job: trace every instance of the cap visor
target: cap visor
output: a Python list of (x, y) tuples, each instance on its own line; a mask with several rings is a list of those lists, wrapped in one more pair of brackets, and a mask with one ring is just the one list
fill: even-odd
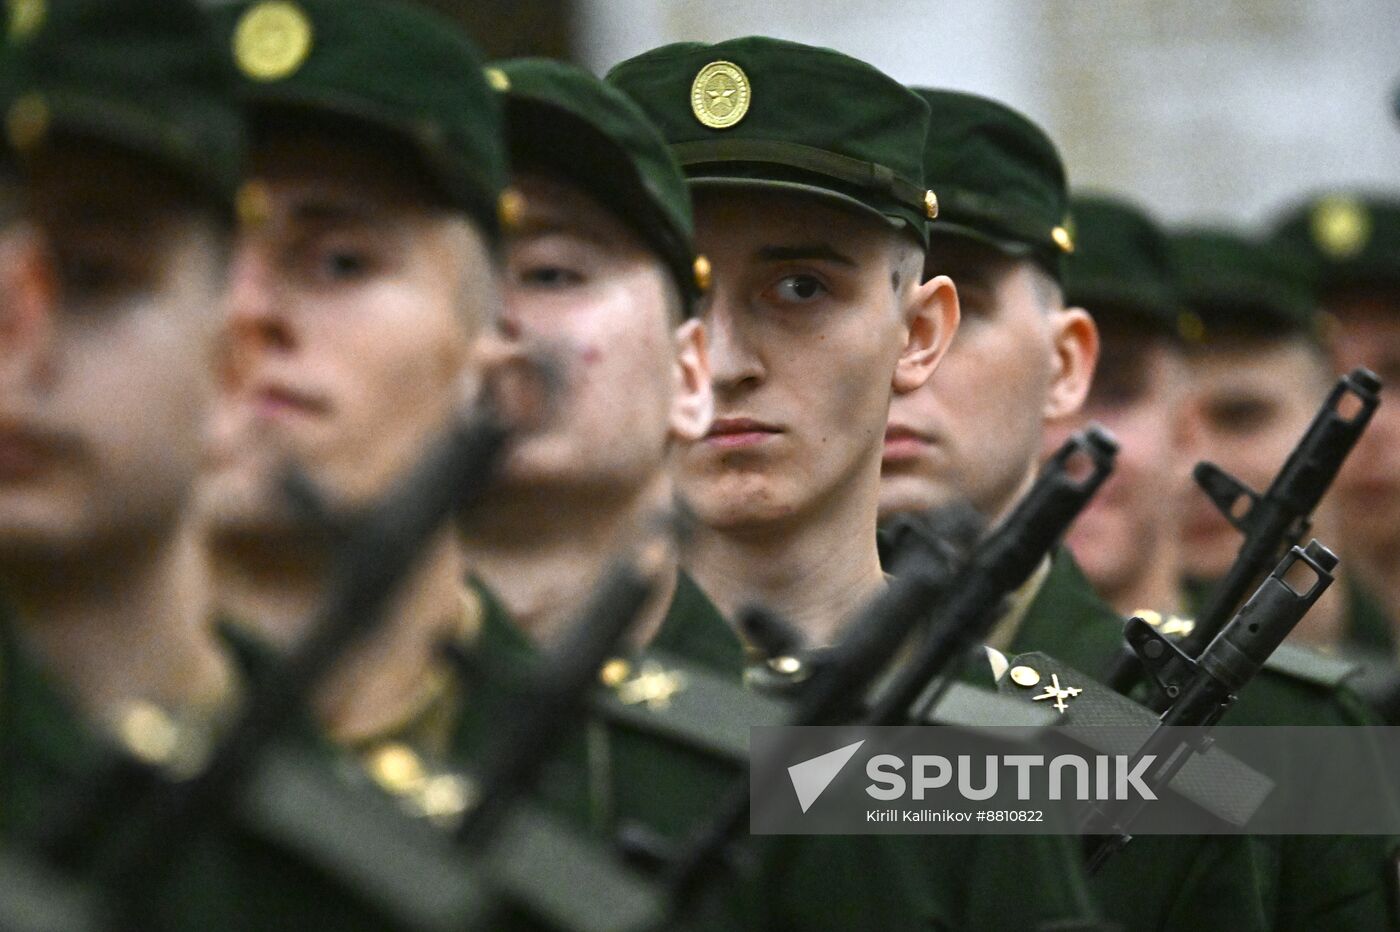
[[(236, 184), (236, 168), (227, 161), (214, 158), (182, 121), (158, 107), (138, 107), (125, 100), (114, 100), (99, 93), (85, 93), (65, 89), (40, 92), (47, 111), (46, 137), (55, 133), (99, 140), (152, 161), (195, 185), (222, 197), (229, 195)], [(231, 136), (238, 132), (230, 109), (228, 131)]]
[(722, 176), (692, 176), (687, 178), (690, 187), (711, 189), (730, 188), (749, 190), (765, 190), (811, 197), (862, 216), (875, 219), (888, 229), (896, 231), (909, 230), (909, 225), (903, 218), (891, 216), (849, 195), (818, 185), (786, 180)]

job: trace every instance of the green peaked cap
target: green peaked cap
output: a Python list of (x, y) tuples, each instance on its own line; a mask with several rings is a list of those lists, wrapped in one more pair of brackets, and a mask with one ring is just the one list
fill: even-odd
[(1167, 236), (1145, 210), (1123, 199), (1103, 194), (1076, 194), (1071, 199), (1075, 252), (1065, 260), (1065, 289), (1067, 303), (1082, 306), (1099, 319), (1128, 318), (1172, 335), (1181, 335), (1180, 306), (1174, 290)]
[(1359, 192), (1335, 192), (1311, 198), (1292, 208), (1276, 222), (1271, 241), (1286, 252), (1308, 272), (1319, 294), (1355, 286), (1366, 287), (1400, 288), (1400, 197)]
[(497, 232), (508, 171), (500, 103), (483, 72), (484, 63), (476, 47), (453, 22), (414, 5), (383, 0), (246, 0), (222, 12), (227, 52), (241, 78), (240, 87), (255, 128), (265, 114), (324, 123), (339, 121), (384, 132), (410, 146), (447, 203), (473, 216), (489, 233)]
[(244, 128), (234, 94), (232, 76), (224, 64), (216, 34), (207, 16), (190, 0), (6, 0), (6, 37), (0, 62), (0, 93), (5, 115), (5, 148), (10, 157), (41, 158), (45, 144), (56, 133), (109, 143), (155, 161), (221, 201), (229, 201), (240, 179)]
[(671, 155), (663, 139), (638, 106), (617, 89), (582, 70), (555, 60), (534, 58), (499, 62), (492, 78), (504, 90), (507, 134), (512, 162), (537, 165), (558, 173), (585, 191), (631, 227), (663, 259), (691, 308), (706, 284), (697, 277), (690, 196), (682, 170)]
[(1177, 290), (1185, 305), (1198, 316), (1204, 327), (1201, 336), (1208, 341), (1213, 331), (1224, 328), (1273, 334), (1297, 332), (1315, 336), (1316, 317), (1313, 299), (1304, 274), (1275, 247), (1249, 238), (1237, 232), (1220, 229), (1192, 229), (1175, 232), (1170, 238), (1170, 249)]
[(928, 222), (937, 212), (937, 202), (923, 180), (922, 153), (928, 126), (928, 108), (920, 98), (873, 66), (833, 50), (755, 35), (714, 44), (682, 43), (666, 45), (620, 63), (608, 75), (608, 80), (634, 98), (660, 130), (692, 184), (747, 185), (812, 194), (877, 217), (926, 243)]
[(1045, 132), (1026, 116), (998, 101), (963, 92), (915, 87), (914, 91), (930, 106), (930, 130), (924, 150), (925, 181), (939, 194), (940, 220), (931, 229), (932, 237), (961, 236), (984, 242), (1011, 256), (1033, 258), (1058, 280), (1063, 276), (1062, 260), (1074, 247), (1069, 227), (1069, 197), (1065, 169), (1057, 148)]

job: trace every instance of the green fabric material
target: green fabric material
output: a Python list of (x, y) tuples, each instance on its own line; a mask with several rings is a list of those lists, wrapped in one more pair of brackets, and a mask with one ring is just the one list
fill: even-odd
[[(782, 837), (756, 840), (757, 874), (718, 886), (684, 928), (776, 930), (844, 930), (856, 928), (952, 929), (957, 916), (947, 905), (960, 899), (959, 880), (951, 868), (967, 859), (947, 856), (950, 848), (965, 852), (967, 842), (883, 837)], [(607, 728), (611, 764), (608, 789), (611, 805), (589, 798), (587, 739), (583, 732), (562, 751), (540, 783), (548, 804), (563, 814), (609, 836), (622, 821), (633, 820), (672, 840), (684, 840), (687, 831), (708, 822), (741, 774), (736, 767), (697, 757), (670, 742), (615, 727)], [(741, 688), (745, 653), (731, 628), (696, 584), (682, 573), (672, 604), (650, 648), (725, 673), (737, 689)], [(475, 707), (469, 694), (464, 709), (468, 726), (457, 751), (470, 758), (480, 753), (492, 721), (511, 712), (507, 688), (500, 703), (488, 703), (496, 689), (484, 688), (501, 664), (514, 665), (517, 671), (538, 660), (538, 654), (486, 588), (477, 583), (486, 615), (478, 645), (484, 673)]]
[(496, 63), (509, 82), (505, 95), (506, 124), (512, 162), (545, 167), (585, 190), (626, 223), (665, 261), (690, 309), (702, 293), (696, 277), (690, 197), (683, 172), (644, 113), (621, 91), (574, 66), (547, 59), (520, 59)]
[(1176, 231), (1169, 238), (1172, 267), (1178, 295), (1204, 324), (1202, 338), (1208, 343), (1215, 332), (1224, 329), (1273, 335), (1294, 333), (1318, 338), (1316, 306), (1304, 273), (1278, 248), (1232, 231), (1216, 229), (1196, 229)]
[(29, 838), (51, 814), (47, 807), (66, 790), (71, 790), (105, 760), (98, 737), (83, 723), (73, 706), (23, 647), (4, 608), (0, 604), (0, 841)]
[[(330, 928), (369, 932), (403, 929), (361, 893), (361, 889), (319, 862), (315, 855), (293, 849), (286, 839), (274, 837), (243, 807), (220, 811), (172, 866), (170, 875), (154, 889), (152, 928), (175, 930), (199, 929), (232, 932), (257, 928), (290, 932), (313, 928)], [(269, 675), (278, 659), (275, 650), (250, 630), (224, 620), (215, 627), (223, 645), (248, 691)], [(282, 741), (300, 758), (329, 770), (336, 767), (336, 751), (309, 718), (300, 718)]]
[[(654, 835), (677, 843), (711, 815), (741, 773), (735, 766), (675, 742), (590, 716), (582, 727), (571, 730), (539, 776), (533, 797), (551, 812), (583, 830), (611, 843), (623, 825), (637, 825)], [(479, 766), (491, 747), (497, 723), (509, 719), (523, 700), (530, 673), (542, 659), (542, 650), (529, 640), (485, 582), (474, 578), (468, 581), (482, 602), (482, 626), (474, 647), (479, 671), (464, 694), (450, 753), (454, 762), (470, 769)], [(718, 611), (688, 577), (680, 573), (672, 602), (652, 645), (731, 678), (737, 687), (742, 673), (742, 647)], [(749, 889), (727, 889), (689, 919), (693, 929), (758, 928), (745, 917), (752, 908)], [(533, 928), (528, 919), (514, 914), (510, 920), (523, 929)]]
[[(921, 155), (929, 125), (927, 105), (916, 95), (870, 65), (830, 49), (752, 35), (711, 44), (689, 42), (666, 45), (622, 62), (610, 71), (606, 79), (636, 100), (673, 147), (691, 182), (757, 185), (821, 196), (882, 217), (927, 242), (926, 188)], [(735, 64), (746, 76), (750, 94), (747, 114), (730, 126), (716, 129), (701, 122), (692, 109), (692, 84), (704, 67), (717, 61)]]
[(1343, 643), (1395, 661), (1397, 650), (1395, 627), (1379, 600), (1352, 576), (1348, 576), (1345, 581), (1348, 595), (1348, 612)]
[(1070, 198), (1075, 252), (1065, 260), (1065, 294), (1067, 303), (1082, 306), (1100, 320), (1123, 317), (1171, 335), (1180, 335), (1180, 310), (1178, 297), (1174, 290), (1167, 237), (1145, 210), (1123, 199), (1105, 195), (1077, 193)]
[(652, 643), (655, 647), (699, 661), (719, 673), (742, 678), (746, 660), (744, 648), (716, 607), (687, 573), (680, 573), (670, 608)]
[(1275, 222), (1271, 242), (1289, 253), (1310, 275), (1315, 288), (1324, 294), (1352, 287), (1400, 289), (1400, 199), (1392, 193), (1357, 191), (1337, 191), (1316, 196), (1292, 207)]
[(25, 159), (42, 159), (46, 141), (56, 133), (103, 141), (152, 159), (225, 201), (236, 188), (241, 168), (243, 135), (230, 73), (225, 69), (214, 31), (196, 3), (179, 0), (48, 0), (40, 4), (8, 4), (9, 28), (0, 61), (0, 102), (4, 102), (8, 129), (6, 146)]
[[(1092, 896), (1106, 919), (1132, 930), (1269, 929), (1257, 875), (1261, 852), (1245, 839), (1145, 836), (1136, 839), (1088, 881)], [(1067, 551), (1055, 553), (1049, 573), (1029, 608), (1008, 652), (1012, 655), (1035, 650), (1042, 651), (1077, 669), (1092, 672), (1106, 668), (1121, 641), (1122, 619), (1096, 595)]]
[[(681, 838), (700, 819), (713, 813), (713, 806), (739, 772), (733, 766), (694, 749), (593, 717), (570, 733), (539, 781), (540, 795), (553, 810), (594, 832), (613, 832), (621, 825), (633, 821), (671, 839)], [(478, 762), (489, 747), (496, 723), (510, 717), (520, 701), (530, 671), (542, 660), (540, 649), (529, 640), (485, 583), (472, 579), (472, 586), (482, 599), (482, 630), (475, 646), (483, 675), (465, 691), (451, 754), (459, 763)], [(727, 623), (688, 577), (681, 574), (673, 600), (653, 645), (739, 681), (742, 673), (742, 649)]]
[[(254, 130), (272, 112), (290, 113), (293, 119), (344, 121), (350, 128), (367, 127), (386, 132), (412, 147), (450, 205), (468, 212), (488, 233), (498, 231), (500, 196), (505, 187), (508, 171), (499, 95), (488, 86), (480, 53), (458, 27), (448, 19), (411, 4), (384, 0), (246, 0), (220, 12), (228, 51), (241, 75), (240, 92), (249, 105)], [(273, 6), (296, 10), (309, 26), (309, 47), (303, 59), (271, 57), (279, 67), (266, 74), (247, 66), (256, 18)], [(263, 38), (264, 47), (294, 41), (308, 32), (304, 27), (285, 25)]]
[[(1091, 887), (1107, 918), (1132, 928), (1181, 929), (1389, 929), (1395, 926), (1392, 898), (1394, 840), (1385, 837), (1279, 836), (1217, 837), (1157, 836), (1138, 838), (1091, 880)], [(1013, 652), (1044, 650), (1080, 670), (1103, 671), (1122, 648), (1121, 618), (1097, 596), (1067, 551), (1056, 555), (1051, 570), (1014, 641)], [(1265, 669), (1250, 683), (1221, 722), (1227, 725), (1345, 725), (1375, 723), (1375, 717), (1350, 692), (1305, 682)], [(1280, 760), (1245, 761), (1265, 773), (1279, 772)]]
[[(167, 876), (155, 881), (142, 901), (141, 928), (182, 932), (195, 928), (217, 932), (327, 928), (354, 930), (390, 930), (398, 928), (356, 895), (356, 890), (334, 880), (310, 861), (243, 827), (234, 811), (219, 812), (195, 837), (178, 839), (182, 847)], [(53, 817), (52, 806), (107, 763), (103, 739), (92, 732), (15, 639), (10, 625), (0, 615), (0, 841), (22, 843), (39, 828), (40, 820)], [(246, 674), (259, 668), (258, 650), (244, 638), (237, 652)], [(128, 823), (118, 820), (100, 827), (91, 850), (122, 833)]]
[[(930, 130), (924, 148), (925, 181), (938, 193), (940, 209), (938, 221), (930, 227), (934, 244), (942, 236), (966, 236), (994, 246), (1011, 256), (1031, 256), (1058, 280), (1062, 278), (1064, 256), (1074, 247), (1068, 235), (1070, 208), (1065, 169), (1058, 150), (1046, 133), (1025, 115), (995, 100), (957, 91), (917, 87), (913, 89), (930, 107)], [(1056, 240), (1055, 228), (1061, 228), (1061, 242)]]

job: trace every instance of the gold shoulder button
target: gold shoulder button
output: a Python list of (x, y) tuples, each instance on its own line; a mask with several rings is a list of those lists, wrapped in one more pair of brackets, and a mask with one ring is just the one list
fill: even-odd
[(1010, 669), (1009, 674), (1013, 682), (1022, 687), (1033, 687), (1040, 683), (1041, 677), (1038, 671), (1031, 667), (1026, 665), (1019, 665)]

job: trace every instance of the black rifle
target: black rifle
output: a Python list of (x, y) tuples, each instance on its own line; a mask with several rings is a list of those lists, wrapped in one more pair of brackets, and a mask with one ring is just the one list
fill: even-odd
[[(1172, 702), (1133, 759), (1135, 763), (1151, 756), (1154, 760), (1142, 781), (1154, 792), (1164, 789), (1193, 755), (1203, 749), (1198, 734), (1189, 739), (1175, 727), (1214, 726), (1234, 702), (1237, 696), (1331, 583), (1339, 559), (1314, 539), (1303, 549), (1294, 546), (1234, 618), (1217, 635), (1195, 660), (1141, 618), (1130, 618), (1125, 627), (1126, 640)], [(1087, 869), (1091, 874), (1132, 839), (1128, 829), (1147, 801), (1134, 799), (1096, 806), (1088, 815), (1082, 830), (1089, 836)], [(1311, 570), (1311, 582), (1301, 593), (1288, 579), (1300, 562)]]
[[(867, 603), (847, 626), (845, 636), (823, 656), (796, 696), (789, 724), (803, 726), (835, 724), (859, 716), (869, 689), (914, 629), (928, 618), (929, 606), (941, 602), (956, 582), (964, 560), (963, 552), (975, 537), (976, 527), (960, 520), (940, 527), (948, 535), (909, 534), (895, 559), (894, 576), (888, 588)], [(728, 864), (732, 842), (745, 834), (751, 805), (747, 772), (720, 805), (717, 816), (695, 833), (689, 846), (670, 860), (663, 873), (670, 895), (674, 919), (692, 907), (704, 880)], [(779, 624), (769, 619), (762, 624)]]
[[(1096, 425), (1070, 439), (1052, 458), (1020, 504), (966, 560), (953, 542), (941, 543), (937, 536), (906, 528), (896, 535), (894, 577), (888, 589), (869, 603), (848, 626), (846, 636), (822, 659), (796, 696), (792, 726), (823, 725), (855, 720), (871, 724), (904, 723), (911, 706), (928, 684), (966, 654), (968, 646), (980, 640), (999, 610), (1002, 596), (1025, 581), (1110, 472), (1118, 445), (1106, 431)], [(703, 881), (728, 862), (732, 842), (743, 833), (751, 806), (748, 778), (745, 774), (712, 820), (665, 870), (675, 916), (692, 906)], [(872, 709), (867, 707), (872, 686), (913, 632), (932, 618), (933, 622), (911, 662), (902, 663)], [(791, 640), (780, 633), (771, 638), (776, 642)], [(771, 620), (758, 627), (773, 628)]]
[[(84, 872), (126, 904), (138, 904), (183, 851), (180, 840), (194, 837), (210, 817), (233, 808), (234, 799), (265, 750), (304, 713), (317, 686), (340, 658), (382, 621), (388, 603), (414, 567), (419, 554), (450, 518), (479, 504), (504, 457), (512, 431), (500, 419), (493, 404), (483, 403), (467, 418), (454, 425), (382, 501), (354, 520), (340, 523), (345, 533), (335, 549), (328, 592), (304, 640), (263, 679), (255, 683), (236, 721), (216, 745), (199, 774), (184, 782), (173, 782), (153, 769), (123, 758), (88, 787), (71, 815), (36, 841), (35, 849), (45, 861), (66, 870)], [(119, 817), (127, 828), (86, 858), (101, 825)], [(306, 506), (310, 487), (302, 480), (296, 494)]]
[(874, 725), (902, 724), (935, 705), (952, 677), (951, 673), (975, 646), (982, 644), (1000, 613), (1004, 597), (1027, 581), (1110, 473), (1119, 446), (1109, 433), (1096, 425), (1071, 437), (1049, 461), (1026, 496), (975, 550), (969, 564), (959, 576), (959, 587), (931, 614), (940, 620), (918, 644), (912, 657), (902, 663), (888, 684), (878, 694), (863, 722)]
[[(1342, 465), (1367, 426), (1380, 400), (1381, 381), (1374, 373), (1361, 367), (1340, 378), (1266, 492), (1262, 496), (1211, 463), (1199, 463), (1194, 470), (1195, 480), (1224, 515), (1245, 536), (1237, 556), (1225, 577), (1213, 589), (1205, 608), (1196, 616), (1194, 628), (1181, 642), (1182, 650), (1194, 657), (1216, 636), (1243, 599), (1289, 548), (1297, 544), (1309, 530), (1311, 513), (1333, 482)], [(1124, 695), (1141, 679), (1142, 667), (1136, 655), (1125, 646), (1102, 681)], [(1352, 397), (1357, 410), (1349, 416), (1342, 414), (1342, 404)], [(1248, 502), (1247, 510), (1240, 513), (1241, 502)]]
[[(939, 547), (937, 537), (907, 528), (896, 531), (894, 578), (889, 588), (865, 607), (842, 640), (824, 659), (798, 693), (791, 725), (822, 725), (854, 720), (873, 725), (903, 724), (928, 686), (966, 656), (971, 646), (981, 641), (999, 613), (1003, 596), (1027, 580), (1110, 472), (1118, 443), (1099, 426), (1073, 436), (1047, 463), (1035, 483), (1011, 514), (964, 560)], [(746, 777), (711, 822), (666, 872), (677, 912), (690, 903), (702, 879), (723, 861), (733, 839), (743, 831), (751, 805)], [(932, 617), (932, 626), (917, 644), (915, 655), (897, 668), (869, 707), (871, 687), (910, 634)]]
[[(618, 644), (659, 590), (662, 571), (670, 567), (671, 541), (654, 540), (642, 549), (637, 558), (618, 560), (597, 586), (565, 638), (527, 680), (518, 716), (500, 723), (500, 733), (487, 754), (478, 779), (482, 788), (479, 800), (459, 824), (455, 834), (459, 842), (478, 850), (489, 843), (509, 807), (530, 791), (541, 768), (564, 735), (589, 714), (589, 695), (597, 684), (599, 670), (616, 651)], [(461, 671), (469, 681), (475, 672), (469, 665)]]

